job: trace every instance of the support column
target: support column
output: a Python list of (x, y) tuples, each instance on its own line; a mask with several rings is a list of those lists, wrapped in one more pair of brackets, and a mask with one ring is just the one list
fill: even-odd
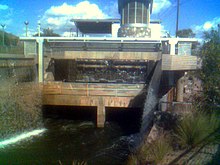
[(104, 98), (100, 97), (98, 100), (97, 113), (97, 127), (101, 128), (104, 127), (105, 119), (105, 109), (104, 102)]
[(170, 55), (175, 55), (175, 47), (178, 42), (176, 39), (171, 39), (169, 40), (170, 48)]
[(43, 44), (44, 40), (43, 38), (39, 38), (37, 39), (38, 47), (38, 82), (40, 82), (40, 83), (44, 81), (44, 64), (43, 49)]
[(184, 80), (182, 76), (177, 82), (177, 102), (183, 102), (184, 87), (184, 82), (183, 84)]

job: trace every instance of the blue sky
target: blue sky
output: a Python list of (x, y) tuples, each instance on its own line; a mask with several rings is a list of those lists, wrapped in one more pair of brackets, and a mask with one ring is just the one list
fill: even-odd
[[(15, 34), (19, 36), (24, 36), (25, 30), (24, 21), (29, 20), (29, 35), (36, 33), (37, 29), (37, 24), (40, 20), (42, 28), (52, 28), (55, 32), (60, 34), (64, 36), (68, 35), (70, 28), (74, 27), (74, 24), (69, 21), (72, 18), (119, 18), (117, 5), (118, 1), (116, 0), (43, 0), (22, 0), (24, 1), (16, 0), (0, 0), (0, 24), (6, 24), (6, 31)], [(216, 28), (218, 23), (220, 23), (220, 4), (219, 0), (180, 0), (180, 16), (179, 29), (192, 28), (196, 34), (201, 34), (202, 31), (209, 30), (212, 28)], [(153, 13), (151, 17), (153, 19), (161, 19), (162, 23), (163, 29), (171, 33), (173, 36), (175, 32), (176, 6), (176, 0), (154, 0), (154, 4)]]

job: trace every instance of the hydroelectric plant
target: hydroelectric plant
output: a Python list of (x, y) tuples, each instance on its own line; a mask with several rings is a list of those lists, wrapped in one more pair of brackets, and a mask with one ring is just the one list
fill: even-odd
[[(105, 122), (106, 114), (105, 107), (121, 108), (143, 108), (144, 102), (135, 104), (136, 97), (145, 91), (145, 96), (147, 96), (146, 90), (150, 85), (157, 96), (160, 83), (160, 76), (163, 71), (168, 71), (169, 73), (166, 81), (174, 84), (184, 71), (197, 69), (197, 58), (191, 55), (191, 46), (195, 39), (183, 38), (167, 38), (162, 35), (160, 21), (152, 21), (150, 18), (152, 11), (153, 1), (139, 0), (122, 0), (118, 2), (121, 19), (97, 19), (93, 20), (89, 19), (72, 19), (71, 21), (75, 23), (77, 34), (73, 37), (21, 37), (21, 40), (25, 41), (26, 45), (37, 43), (38, 49), (36, 56), (38, 58), (39, 76), (38, 74), (39, 82), (43, 82), (43, 104), (46, 106), (50, 105), (65, 106), (88, 106), (97, 107), (96, 113), (97, 113), (96, 121), (98, 127), (103, 127)], [(157, 72), (159, 77), (154, 82), (153, 78)], [(156, 107), (156, 102), (151, 108)], [(27, 50), (26, 56), (30, 55)], [(174, 72), (178, 72), (175, 77)], [(144, 116), (148, 114), (144, 111)]]
[[(116, 119), (128, 120), (126, 127), (128, 129), (134, 126), (130, 124), (137, 120), (138, 131), (131, 133), (139, 133), (139, 137), (134, 139), (142, 139), (150, 129), (153, 118), (153, 113), (157, 108), (159, 98), (168, 92), (173, 86), (177, 86), (176, 94), (181, 101), (183, 89), (182, 84), (177, 83), (186, 71), (198, 69), (198, 58), (192, 55), (192, 43), (196, 42), (196, 39), (182, 38), (171, 38), (165, 35), (161, 31), (160, 21), (150, 19), (153, 7), (153, 0), (117, 0), (121, 19), (70, 19), (74, 24), (75, 33), (70, 32), (70, 37), (21, 37), (20, 40), (24, 41), (24, 52), (26, 58), (33, 58), (37, 69), (37, 80), (42, 86), (42, 96), (43, 112), (45, 116), (49, 116), (55, 113), (57, 118), (66, 113), (67, 118), (73, 118), (83, 112), (83, 108), (89, 109), (89, 117), (96, 126), (108, 130), (109, 126), (109, 121)], [(40, 144), (41, 150), (46, 145), (53, 146), (57, 151), (56, 156), (63, 152), (62, 145), (70, 151), (72, 145), (78, 146), (74, 153), (81, 158), (92, 162), (101, 155), (115, 155), (111, 153), (113, 147), (117, 148), (117, 153), (123, 153), (120, 147), (125, 144), (125, 140), (121, 137), (120, 141), (114, 140), (116, 134), (113, 129), (109, 131), (111, 135), (105, 135), (100, 129), (96, 131), (93, 127), (84, 132), (81, 128), (92, 124), (78, 124), (67, 121), (63, 122), (68, 124), (64, 126), (54, 126), (54, 119), (46, 119), (45, 125), (48, 130), (43, 130), (47, 141), (54, 132), (61, 140), (59, 144), (53, 139), (51, 143), (41, 142), (41, 137), (34, 145)], [(105, 140), (110, 138), (112, 146), (103, 151), (92, 142), (101, 138), (101, 145), (106, 144)], [(89, 146), (94, 148), (95, 156), (91, 155)], [(81, 155), (77, 153), (77, 149), (82, 153), (81, 149), (85, 149), (85, 153)], [(66, 130), (72, 132), (70, 133), (67, 138)], [(75, 138), (74, 145), (69, 143)], [(128, 116), (121, 113), (122, 112), (130, 113)], [(56, 107), (63, 107), (58, 111)], [(122, 163), (124, 159), (118, 158)], [(68, 161), (72, 157), (68, 155)], [(81, 138), (84, 142), (79, 142)], [(48, 149), (44, 149), (49, 153)], [(106, 160), (106, 164), (110, 163)]]

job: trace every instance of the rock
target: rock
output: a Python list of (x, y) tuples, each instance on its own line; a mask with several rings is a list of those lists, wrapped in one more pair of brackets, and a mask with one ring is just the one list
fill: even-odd
[(168, 112), (157, 111), (154, 115), (155, 115), (154, 122), (156, 126), (161, 128), (165, 130), (171, 130), (176, 124), (178, 117), (176, 114)]

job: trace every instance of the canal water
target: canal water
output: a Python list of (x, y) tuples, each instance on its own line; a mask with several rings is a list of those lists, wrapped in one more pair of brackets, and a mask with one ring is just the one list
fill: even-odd
[[(126, 111), (123, 109), (117, 111), (117, 117), (114, 109), (107, 110), (107, 121), (104, 128), (96, 128), (92, 116), (91, 109), (85, 111), (81, 114), (77, 111), (72, 111), (68, 108), (60, 107), (58, 109), (54, 107), (47, 107), (45, 111), (44, 110), (43, 128), (39, 128), (38, 133), (34, 134), (37, 130), (31, 130), (33, 133), (27, 132), (26, 134), (14, 137), (18, 141), (8, 140), (7, 144), (0, 141), (0, 165), (53, 165), (59, 164), (68, 165), (78, 162), (86, 161), (88, 165), (120, 165), (126, 164), (126, 160), (129, 153), (129, 149), (131, 149), (134, 142), (133, 139), (134, 134), (138, 132), (138, 125), (137, 120), (140, 116), (139, 111), (131, 109)], [(23, 137), (19, 141), (18, 137)], [(57, 113), (49, 113), (52, 111)], [(135, 115), (134, 111), (138, 112)]]

